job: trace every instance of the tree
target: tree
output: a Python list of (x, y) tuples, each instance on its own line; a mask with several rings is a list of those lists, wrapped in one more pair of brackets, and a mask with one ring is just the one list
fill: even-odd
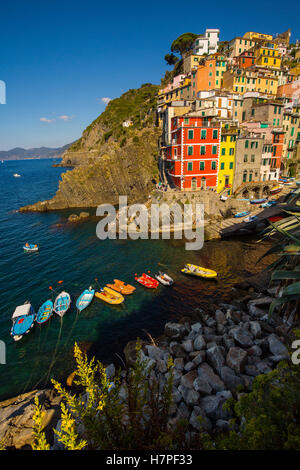
[(173, 41), (171, 45), (171, 52), (180, 53), (181, 57), (185, 51), (186, 52), (191, 49), (192, 44), (199, 35), (192, 33), (188, 32), (183, 34)]
[(172, 65), (176, 64), (177, 61), (178, 63), (179, 58), (172, 53), (170, 54), (166, 54), (164, 58), (168, 65), (172, 66)]

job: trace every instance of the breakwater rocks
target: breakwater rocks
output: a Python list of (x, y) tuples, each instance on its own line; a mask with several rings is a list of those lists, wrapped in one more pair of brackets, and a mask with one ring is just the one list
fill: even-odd
[(230, 412), (223, 408), (224, 403), (231, 397), (238, 398), (240, 393), (251, 392), (254, 377), (270, 372), (281, 360), (289, 360), (289, 354), (285, 344), (290, 321), (283, 323), (282, 320), (269, 318), (267, 311), (273, 297), (260, 294), (252, 294), (247, 303), (234, 300), (232, 304), (220, 304), (213, 315), (207, 313), (203, 310), (198, 309), (199, 322), (166, 323), (164, 337), (158, 346), (144, 344), (143, 355), (149, 369), (149, 376), (157, 380), (163, 385), (166, 381), (168, 356), (172, 356), (174, 364), (174, 379), (173, 396), (174, 404), (171, 410), (169, 425), (173, 426), (178, 419), (185, 419), (189, 421), (191, 433), (201, 429), (199, 416), (206, 431), (229, 429)]

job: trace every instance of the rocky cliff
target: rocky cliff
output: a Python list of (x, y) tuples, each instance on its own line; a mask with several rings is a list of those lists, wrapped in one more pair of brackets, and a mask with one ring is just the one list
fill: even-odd
[[(20, 211), (44, 211), (80, 207), (95, 207), (102, 203), (118, 204), (118, 195), (127, 195), (130, 203), (145, 200), (158, 178), (158, 168), (157, 164), (159, 128), (155, 127), (155, 117), (157, 86), (149, 84), (145, 84), (138, 89), (130, 90), (118, 98), (109, 102), (105, 110), (83, 133), (82, 137), (77, 141), (63, 154), (61, 166), (70, 166), (74, 168), (63, 174), (56, 195), (50, 200), (23, 207)], [(132, 123), (129, 127), (123, 127), (123, 122), (128, 120)]]

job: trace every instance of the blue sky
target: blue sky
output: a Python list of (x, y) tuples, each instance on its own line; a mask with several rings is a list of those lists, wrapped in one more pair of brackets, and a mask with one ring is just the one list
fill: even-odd
[(207, 28), (217, 27), (221, 30), (220, 39), (225, 41), (250, 30), (275, 34), (291, 28), (293, 42), (300, 37), (299, 24), (299, 1), (291, 0), (286, 8), (277, 0), (270, 6), (269, 2), (242, 2), (218, 0), (214, 2), (154, 0), (150, 2), (117, 0), (105, 2), (92, 0), (79, 1), (73, 0), (19, 0), (12, 2), (2, 2), (1, 8), (0, 49), (0, 79), (5, 81), (7, 89), (7, 104), (0, 106), (0, 151), (19, 146), (27, 148), (38, 146), (60, 146), (79, 138), (82, 132), (106, 107), (101, 98), (115, 98), (128, 89), (137, 87), (146, 82), (159, 83), (166, 69), (163, 57), (169, 50), (172, 40), (187, 31), (201, 33)]

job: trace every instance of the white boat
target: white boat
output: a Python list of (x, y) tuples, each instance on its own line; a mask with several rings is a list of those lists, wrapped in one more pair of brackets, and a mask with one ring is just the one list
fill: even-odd
[(27, 301), (23, 305), (16, 307), (16, 308), (12, 316), (13, 325), (11, 329), (11, 335), (15, 341), (19, 341), (22, 337), (30, 331), (34, 324), (35, 317), (35, 313), (34, 309), (30, 303)]
[(162, 284), (166, 286), (170, 286), (174, 284), (174, 282), (172, 278), (165, 273), (164, 273), (160, 271), (156, 274), (155, 273), (155, 278)]
[(54, 312), (58, 314), (59, 316), (63, 317), (63, 316), (69, 308), (71, 303), (71, 299), (69, 294), (67, 292), (63, 291), (56, 297), (54, 304), (54, 309), (53, 307)]
[(12, 176), (17, 177), (21, 177), (21, 175), (17, 173), (16, 173)]
[(24, 251), (27, 252), (37, 252), (39, 249), (37, 245), (35, 244), (30, 244), (26, 243), (23, 247)]

